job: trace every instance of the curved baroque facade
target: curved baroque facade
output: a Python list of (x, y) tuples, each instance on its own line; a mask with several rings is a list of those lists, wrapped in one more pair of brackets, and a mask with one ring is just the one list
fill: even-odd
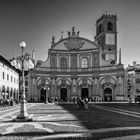
[(48, 59), (44, 62), (37, 63), (36, 67), (30, 72), (30, 78), (31, 76), (30, 83), (31, 87), (29, 92), (31, 93), (28, 100), (45, 102), (47, 98), (54, 98), (57, 96), (59, 100), (64, 101), (69, 100), (73, 100), (73, 98), (81, 97), (82, 98), (87, 97), (93, 101), (121, 101), (125, 100), (124, 89), (124, 70), (123, 66), (121, 62), (121, 52), (119, 52), (119, 59), (117, 63), (117, 19), (116, 15), (103, 15), (97, 20), (96, 25), (96, 35), (94, 41), (89, 40), (80, 36), (79, 31), (75, 31), (75, 28), (73, 27), (71, 32), (68, 32), (68, 36), (64, 39), (63, 34), (61, 38), (58, 42), (55, 42), (54, 36), (52, 39), (52, 43), (51, 47), (48, 52)]

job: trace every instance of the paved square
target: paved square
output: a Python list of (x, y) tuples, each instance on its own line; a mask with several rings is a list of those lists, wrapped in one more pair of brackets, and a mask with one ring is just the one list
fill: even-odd
[(12, 108), (0, 111), (0, 138), (3, 139), (19, 139), (17, 140), (24, 139), (46, 139), (57, 138), (61, 137), (62, 138), (71, 137), (70, 140), (73, 137), (77, 139), (83, 137), (82, 139), (89, 137), (89, 139), (99, 139), (115, 137), (120, 136), (125, 136), (129, 135), (140, 134), (140, 111), (137, 111), (138, 108), (140, 108), (139, 106), (120, 105), (99, 105), (89, 104), (89, 110), (77, 110), (76, 105), (70, 104), (60, 104), (58, 107), (53, 104), (48, 104), (38, 103), (34, 104), (28, 103), (27, 105), (28, 113), (34, 118), (34, 122), (14, 122), (12, 121), (19, 113), (20, 106), (16, 106)]

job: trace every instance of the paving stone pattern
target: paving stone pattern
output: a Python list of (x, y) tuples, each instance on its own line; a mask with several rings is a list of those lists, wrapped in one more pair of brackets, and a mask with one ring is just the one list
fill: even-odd
[[(93, 104), (89, 105), (89, 110), (77, 110), (76, 105), (70, 104), (63, 104), (56, 106), (53, 104), (46, 104), (40, 103), (32, 104), (28, 103), (27, 106), (29, 114), (33, 116), (34, 120), (33, 122), (11, 122), (17, 116), (19, 112), (20, 106), (16, 106), (12, 108), (5, 110), (0, 110), (0, 139), (16, 139), (20, 140), (25, 139), (49, 139), (54, 138), (52, 139), (60, 138), (79, 139), (79, 138), (86, 139), (90, 139), (94, 138), (94, 140), (99, 139), (104, 139), (102, 134), (106, 134), (106, 138), (112, 138), (114, 132), (120, 134), (120, 131), (123, 131), (122, 136), (136, 134), (140, 134), (139, 129), (140, 131), (140, 116), (139, 112), (129, 112), (125, 110), (117, 109), (113, 109), (108, 107)], [(116, 138), (118, 137), (114, 135)], [(132, 131), (130, 131), (133, 130), (133, 134)], [(125, 129), (125, 134), (124, 132)]]

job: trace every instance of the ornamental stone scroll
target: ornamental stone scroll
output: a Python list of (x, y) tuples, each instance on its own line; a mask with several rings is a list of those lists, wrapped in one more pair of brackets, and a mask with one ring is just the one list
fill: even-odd
[(65, 47), (69, 50), (78, 50), (84, 46), (82, 45), (86, 44), (79, 39), (73, 38), (71, 38), (69, 39), (65, 42), (64, 43)]

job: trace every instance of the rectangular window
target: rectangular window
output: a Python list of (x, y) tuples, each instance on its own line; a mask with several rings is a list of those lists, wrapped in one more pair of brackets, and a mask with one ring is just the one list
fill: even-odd
[(5, 73), (3, 71), (3, 79), (5, 79)]
[(13, 77), (11, 75), (11, 83), (13, 81)]
[(9, 81), (9, 74), (7, 74), (7, 81)]
[(67, 59), (65, 58), (61, 58), (60, 61), (60, 65), (62, 69), (66, 69), (67, 67)]
[(81, 63), (81, 67), (84, 68), (88, 68), (88, 59), (86, 58), (82, 58)]

